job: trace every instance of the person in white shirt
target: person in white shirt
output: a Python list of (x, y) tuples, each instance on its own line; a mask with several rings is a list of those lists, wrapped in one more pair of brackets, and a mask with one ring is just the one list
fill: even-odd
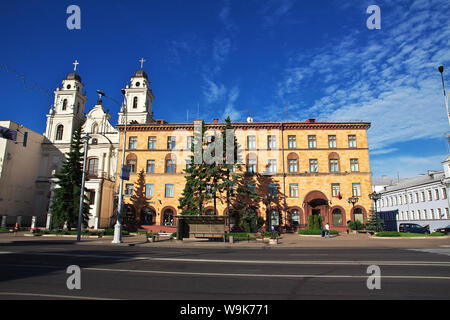
[(325, 237), (329, 237), (330, 235), (330, 228), (328, 223), (326, 223), (325, 228)]

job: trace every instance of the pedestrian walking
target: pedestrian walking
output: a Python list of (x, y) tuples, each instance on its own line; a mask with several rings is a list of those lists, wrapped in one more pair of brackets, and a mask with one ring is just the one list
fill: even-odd
[(325, 226), (325, 237), (330, 237), (330, 228), (328, 222), (327, 222)]

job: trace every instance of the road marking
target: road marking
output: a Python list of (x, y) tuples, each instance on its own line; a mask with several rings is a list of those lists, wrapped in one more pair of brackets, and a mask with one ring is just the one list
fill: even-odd
[(114, 299), (95, 297), (74, 296), (65, 295), (45, 294), (28, 293), (10, 292), (0, 292), (0, 295), (11, 296), (24, 296), (33, 297), (31, 296), (39, 297), (60, 298), (76, 299), (91, 300), (117, 300), (119, 299)]
[[(261, 278), (328, 278), (337, 279), (344, 278), (367, 279), (368, 275), (344, 275), (302, 274), (259, 274), (229, 273), (185, 272), (171, 271), (149, 270), (123, 269), (102, 268), (91, 267), (81, 268), (83, 272), (87, 271), (102, 272), (131, 273), (150, 274), (192, 276), (201, 276), (224, 277), (245, 277), (249, 278), (254, 277)], [(420, 279), (424, 280), (428, 279), (441, 280), (450, 280), (450, 276), (430, 276), (398, 275), (390, 275), (392, 276), (383, 275), (382, 279)], [(60, 266), (49, 266), (27, 265), (12, 264), (9, 266), (31, 268), (50, 268), (57, 269), (64, 271), (66, 267)]]
[(87, 258), (100, 258), (115, 259), (149, 261), (180, 262), (205, 263), (223, 263), (246, 264), (270, 264), (293, 265), (369, 265), (392, 266), (439, 266), (450, 267), (450, 262), (440, 261), (355, 261), (311, 261), (313, 260), (305, 261), (285, 261), (263, 260), (227, 260), (217, 259), (173, 258), (138, 257), (120, 256), (93, 255), (83, 254), (59, 253), (26, 252), (10, 252), (4, 251), (3, 254), (33, 255), (56, 256), (76, 257)]

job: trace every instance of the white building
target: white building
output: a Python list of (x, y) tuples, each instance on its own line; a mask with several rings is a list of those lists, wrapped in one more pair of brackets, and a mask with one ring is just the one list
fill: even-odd
[[(87, 98), (81, 76), (76, 73), (76, 62), (75, 69), (62, 80), (62, 86), (54, 90), (54, 102), (47, 116), (46, 132), (42, 135), (21, 126), (11, 121), (1, 121), (0, 126), (18, 131), (18, 139), (23, 138), (23, 133), (28, 132), (28, 143), (27, 148), (10, 140), (0, 139), (0, 212), (2, 225), (13, 225), (17, 222), (30, 227), (32, 216), (36, 216), (39, 226), (50, 226), (51, 218), (50, 211), (52, 192), (57, 186), (57, 181), (54, 176), (60, 170), (65, 159), (65, 154), (69, 152), (73, 133), (82, 123), (82, 136), (88, 134), (91, 138), (89, 142), (87, 165), (87, 180), (85, 186), (90, 203), (90, 211), (89, 228), (106, 228), (111, 226), (115, 208), (114, 201), (119, 138), (119, 133), (110, 122), (110, 113), (103, 108), (103, 102), (100, 98), (94, 107), (85, 115)], [(148, 123), (153, 121), (152, 104), (154, 98), (147, 75), (142, 69), (135, 72), (124, 90), (124, 102), (127, 106), (127, 122)], [(119, 123), (124, 124), (123, 110), (119, 110)]]
[(36, 186), (35, 182), (38, 174), (41, 160), (41, 145), (44, 139), (44, 136), (12, 121), (0, 121), (0, 126), (17, 132), (16, 141), (0, 138), (0, 205), (1, 225), (3, 227), (13, 225), (17, 222), (20, 224), (31, 224), (31, 217), (42, 214), (36, 209), (38, 204), (35, 198)]
[[(377, 211), (380, 212), (385, 224), (387, 230), (398, 230), (398, 224), (407, 222), (416, 223), (423, 226), (429, 225), (431, 233), (438, 228), (444, 227), (450, 224), (448, 189), (449, 185), (444, 183), (446, 179), (450, 178), (450, 171), (447, 164), (447, 171), (431, 171), (413, 178), (403, 179), (399, 182), (394, 182), (384, 186), (381, 191), (381, 199), (377, 201)], [(379, 180), (373, 179), (373, 188), (380, 184)]]

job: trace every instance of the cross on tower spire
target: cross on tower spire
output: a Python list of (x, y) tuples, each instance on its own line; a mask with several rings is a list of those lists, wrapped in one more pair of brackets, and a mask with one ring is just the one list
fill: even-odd
[(77, 66), (79, 63), (76, 59), (74, 63), (73, 62), (74, 68), (74, 72), (76, 72)]
[(140, 58), (142, 59), (138, 61), (141, 62), (141, 71), (143, 68), (144, 61), (145, 62), (147, 61), (143, 58)]

